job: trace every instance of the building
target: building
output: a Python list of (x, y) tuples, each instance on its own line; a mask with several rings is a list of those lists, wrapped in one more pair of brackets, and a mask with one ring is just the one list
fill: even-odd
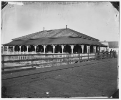
[(49, 30), (45, 30), (38, 32), (34, 33), (24, 36), (13, 39), (12, 40), (12, 41), (8, 43), (3, 45), (3, 51), (4, 54), (8, 54), (10, 53), (14, 54), (19, 53), (17, 54), (26, 53), (73, 53), (82, 53), (80, 54), (89, 53), (94, 53), (99, 52), (101, 48), (105, 48), (108, 47), (104, 45), (99, 42), (99, 40), (94, 38), (81, 33), (66, 27), (67, 28), (59, 29)]
[(114, 50), (115, 51), (118, 53), (119, 49), (118, 41), (101, 41), (101, 43), (107, 46), (107, 51), (109, 51), (109, 52)]

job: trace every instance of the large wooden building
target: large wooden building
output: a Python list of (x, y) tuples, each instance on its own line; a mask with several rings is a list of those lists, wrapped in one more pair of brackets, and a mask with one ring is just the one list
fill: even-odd
[(19, 53), (17, 54), (26, 53), (73, 53), (82, 53), (80, 54), (89, 53), (95, 53), (100, 51), (100, 48), (106, 48), (106, 46), (100, 43), (99, 40), (94, 38), (81, 33), (66, 27), (67, 28), (59, 29), (49, 30), (45, 30), (38, 32), (34, 33), (24, 36), (13, 39), (12, 40), (11, 42), (3, 45), (3, 48), (4, 54), (8, 54), (10, 53), (14, 54)]

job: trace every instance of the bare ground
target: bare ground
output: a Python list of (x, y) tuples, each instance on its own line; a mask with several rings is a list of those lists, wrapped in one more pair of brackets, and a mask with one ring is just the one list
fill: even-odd
[[(33, 97), (31, 98), (44, 97), (87, 97), (110, 96), (117, 90), (117, 76), (118, 72), (117, 67), (117, 59), (115, 58), (111, 58), (113, 59), (107, 59), (91, 61), (75, 64), (66, 66), (66, 68), (58, 69), (57, 66), (55, 66), (48, 71), (45, 70), (50, 68), (43, 68), (44, 70), (44, 72), (37, 73), (34, 74), (35, 71), (37, 71), (41, 70), (41, 68), (34, 70), (32, 75), (27, 75), (19, 77), (14, 78), (13, 76), (22, 73), (27, 73), (27, 71), (23, 72), (16, 73), (12, 73), (12, 76), (11, 78), (7, 79), (8, 75), (9, 77), (11, 73), (7, 74), (3, 74), (2, 77), (7, 77), (2, 79), (2, 86), (4, 86), (6, 87), (6, 91), (5, 93), (6, 97)], [(52, 70), (55, 68), (57, 70)]]

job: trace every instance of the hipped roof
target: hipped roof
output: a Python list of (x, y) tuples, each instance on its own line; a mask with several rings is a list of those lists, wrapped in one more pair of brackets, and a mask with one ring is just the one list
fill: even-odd
[(9, 46), (20, 45), (40, 45), (47, 44), (45, 45), (52, 44), (80, 44), (95, 45), (106, 46), (102, 44), (99, 41), (99, 40), (84, 34), (73, 30), (68, 28), (64, 28), (66, 29), (62, 29), (46, 30), (34, 33), (24, 36), (13, 39), (13, 41), (9, 43), (3, 45)]
[(68, 28), (63, 28), (65, 29), (58, 29), (50, 30), (46, 30), (34, 33), (20, 37), (13, 39), (14, 40), (26, 40), (31, 39), (46, 38), (51, 38), (66, 37), (77, 37), (91, 40), (95, 41), (99, 41), (99, 40), (90, 36), (84, 34), (76, 31)]
[(45, 45), (43, 44), (47, 45), (52, 44), (58, 45), (56, 44), (82, 44), (93, 45), (106, 46), (102, 44), (98, 41), (93, 41), (85, 39), (79, 38), (74, 38), (66, 37), (62, 37), (60, 38), (42, 38), (36, 39), (22, 40), (15, 40), (7, 44), (4, 45), (8, 46), (7, 45), (11, 46), (18, 45)]

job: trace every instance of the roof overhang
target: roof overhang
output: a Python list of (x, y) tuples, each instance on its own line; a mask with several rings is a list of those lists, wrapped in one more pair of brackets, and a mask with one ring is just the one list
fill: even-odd
[(65, 44), (80, 44), (93, 45), (105, 47), (107, 47), (107, 46), (102, 44), (98, 41), (94, 41), (81, 38), (79, 38), (75, 37), (77, 38), (72, 37), (74, 38), (66, 37), (62, 37), (58, 38), (40, 38), (36, 39), (22, 40), (15, 40), (9, 43), (3, 45), (5, 46), (9, 46), (22, 45), (45, 45), (43, 44), (48, 45), (55, 44), (56, 45), (63, 44), (67, 45)]

